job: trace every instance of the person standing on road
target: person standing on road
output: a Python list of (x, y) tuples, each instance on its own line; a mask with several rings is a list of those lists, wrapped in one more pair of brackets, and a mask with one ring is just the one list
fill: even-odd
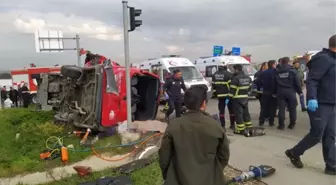
[(12, 87), (10, 87), (9, 96), (11, 101), (12, 101), (16, 108), (17, 106), (18, 108), (18, 91)]
[(262, 107), (261, 96), (262, 98), (263, 90), (260, 84), (260, 81), (258, 81), (260, 76), (262, 72), (268, 69), (268, 67), (267, 62), (263, 62), (258, 72), (255, 73), (254, 77), (253, 86), (252, 88), (256, 90), (256, 97), (259, 101), (260, 105), (260, 109)]
[(282, 64), (276, 70), (276, 77), (274, 81), (275, 86), (274, 91), (274, 96), (276, 96), (278, 100), (279, 109), (279, 113), (278, 117), (279, 123), (278, 129), (280, 130), (284, 130), (285, 124), (284, 125), (285, 117), (285, 113), (286, 105), (287, 105), (290, 117), (290, 123), (288, 126), (289, 129), (294, 129), (294, 128), (296, 124), (296, 113), (297, 115), (296, 109), (297, 103), (296, 94), (297, 92), (300, 96), (302, 95), (302, 91), (300, 83), (299, 77), (296, 70), (292, 67), (294, 66), (289, 65), (289, 61), (290, 61), (289, 57), (285, 57), (283, 58), (282, 59)]
[(260, 85), (263, 89), (263, 95), (261, 99), (262, 105), (259, 117), (259, 126), (263, 126), (266, 118), (270, 118), (268, 119), (269, 123), (269, 126), (274, 126), (274, 120), (276, 112), (277, 101), (273, 94), (274, 92), (275, 86), (274, 82), (276, 74), (276, 68), (275, 70), (276, 65), (276, 61), (275, 60), (271, 60), (267, 62), (268, 68), (268, 69), (261, 74), (259, 78)]
[(307, 66), (309, 70), (307, 81), (308, 116), (309, 114), (311, 128), (308, 134), (295, 146), (292, 149), (286, 150), (285, 154), (290, 160), (293, 165), (298, 168), (303, 168), (303, 164), (301, 161), (300, 156), (304, 154), (304, 152), (317, 144), (322, 140), (323, 157), (325, 162), (325, 173), (331, 175), (336, 175), (336, 147), (335, 143), (336, 131), (336, 90), (335, 84), (336, 72), (336, 35), (333, 35), (329, 40), (329, 49), (325, 49), (313, 56)]
[(248, 99), (250, 88), (251, 90), (252, 81), (250, 77), (244, 73), (242, 69), (242, 65), (238, 64), (234, 65), (235, 75), (232, 80), (231, 82), (230, 89), (230, 95), (233, 106), (235, 116), (236, 124), (235, 134), (245, 134), (245, 128), (249, 128), (252, 127), (251, 119), (249, 111), (248, 103)]
[[(301, 88), (305, 87), (304, 86), (304, 76), (305, 76), (303, 71), (302, 70), (300, 66), (300, 63), (297, 61), (296, 60), (293, 64), (294, 67), (297, 71), (299, 75)], [(307, 110), (304, 98), (304, 97), (303, 93), (300, 97), (300, 103), (302, 112), (306, 112)]]
[(29, 84), (25, 83), (24, 84), (21, 88), (21, 93), (23, 102), (23, 106), (24, 108), (28, 108), (30, 100), (30, 96), (29, 89), (27, 86)]
[(190, 88), (185, 92), (184, 103), (188, 110), (186, 114), (182, 117), (171, 120), (171, 122), (167, 127), (162, 140), (161, 147), (159, 150), (159, 162), (163, 178), (165, 180), (164, 185), (224, 185), (224, 177), (223, 170), (228, 164), (230, 155), (228, 139), (224, 131), (215, 119), (205, 112), (206, 107), (207, 91), (206, 87), (195, 86)]
[(225, 131), (225, 108), (227, 104), (230, 116), (230, 123), (231, 123), (230, 127), (233, 131), (235, 126), (234, 119), (234, 115), (232, 107), (232, 103), (230, 103), (229, 98), (230, 83), (233, 76), (233, 74), (228, 71), (226, 66), (225, 63), (220, 63), (218, 66), (218, 71), (213, 74), (212, 79), (212, 89), (213, 87), (215, 97), (217, 97), (218, 101), (219, 116), (220, 118), (221, 125), (224, 129)]
[(165, 93), (169, 96), (167, 98), (168, 100), (169, 108), (167, 112), (166, 113), (166, 119), (168, 122), (169, 118), (169, 115), (175, 110), (176, 117), (181, 117), (182, 105), (183, 98), (181, 90), (182, 90), (182, 88), (185, 93), (187, 89), (185, 85), (184, 81), (182, 77), (182, 72), (178, 69), (177, 69), (173, 71), (173, 76), (166, 81), (163, 88), (164, 92)]

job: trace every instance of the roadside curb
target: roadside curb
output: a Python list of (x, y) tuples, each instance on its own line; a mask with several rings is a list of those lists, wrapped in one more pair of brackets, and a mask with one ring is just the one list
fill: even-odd
[[(113, 162), (107, 162), (98, 158), (99, 157), (93, 156), (85, 160), (75, 163), (74, 164), (62, 167), (58, 167), (53, 169), (48, 170), (44, 172), (38, 172), (30, 174), (22, 175), (18, 175), (14, 177), (10, 178), (1, 178), (0, 181), (0, 185), (16, 185), (22, 183), (20, 184), (38, 185), (36, 184), (46, 183), (54, 181), (63, 179), (72, 175), (76, 174), (76, 171), (72, 168), (75, 166), (89, 166), (91, 167), (93, 171), (98, 171), (103, 170), (107, 168), (111, 168), (120, 166), (132, 161), (133, 161), (133, 157), (131, 156), (119, 161)], [(112, 157), (112, 159), (116, 159), (125, 157), (125, 156), (129, 154), (125, 154), (123, 155), (119, 155)]]

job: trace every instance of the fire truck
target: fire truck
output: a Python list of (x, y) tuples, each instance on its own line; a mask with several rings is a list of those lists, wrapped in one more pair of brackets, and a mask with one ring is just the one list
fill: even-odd
[(14, 69), (10, 71), (12, 77), (12, 81), (13, 87), (17, 87), (18, 88), (22, 87), (24, 83), (26, 83), (28, 87), (32, 100), (33, 103), (36, 103), (36, 99), (35, 99), (38, 88), (38, 80), (39, 80), (42, 73), (60, 73), (61, 66), (43, 67), (35, 67), (37, 66), (31, 64), (31, 67), (24, 68), (18, 69)]

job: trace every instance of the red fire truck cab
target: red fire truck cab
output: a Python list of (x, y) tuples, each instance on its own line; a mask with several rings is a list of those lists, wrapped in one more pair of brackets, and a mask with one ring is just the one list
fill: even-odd
[(38, 88), (38, 78), (39, 80), (41, 74), (44, 73), (60, 73), (61, 68), (57, 66), (52, 66), (54, 67), (33, 67), (18, 69), (14, 69), (10, 71), (12, 78), (12, 82), (13, 86), (19, 88), (26, 82), (30, 92), (31, 96), (32, 94), (32, 99), (33, 103), (36, 103), (36, 99), (35, 99)]

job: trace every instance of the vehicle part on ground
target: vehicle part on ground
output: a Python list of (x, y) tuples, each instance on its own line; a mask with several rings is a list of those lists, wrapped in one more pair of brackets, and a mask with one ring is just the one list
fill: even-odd
[[(103, 131), (107, 128), (114, 127), (127, 119), (126, 98), (125, 68), (114, 62), (107, 60), (101, 64), (83, 68), (75, 66), (66, 65), (61, 67), (61, 74), (50, 73), (41, 75), (41, 81), (37, 95), (37, 99), (43, 111), (52, 109), (56, 110), (55, 120), (61, 122), (71, 124), (78, 128), (87, 129), (89, 128), (94, 131)], [(158, 76), (140, 69), (132, 68), (130, 72), (132, 89), (132, 119), (142, 121), (155, 119), (156, 117), (159, 104), (158, 100), (160, 93), (160, 81)]]
[(92, 168), (88, 166), (74, 166), (73, 168), (77, 173), (80, 177), (83, 177), (91, 174), (92, 172)]

